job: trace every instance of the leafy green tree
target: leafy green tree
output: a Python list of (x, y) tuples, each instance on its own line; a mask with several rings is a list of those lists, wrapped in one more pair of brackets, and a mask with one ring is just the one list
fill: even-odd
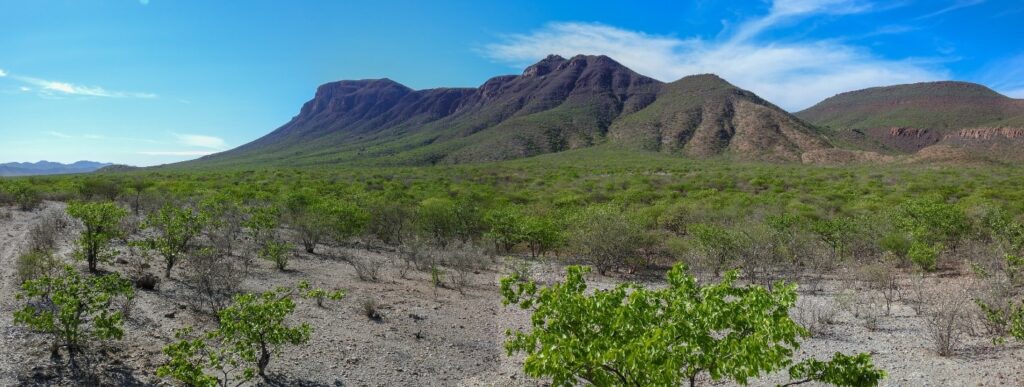
[(739, 254), (741, 247), (739, 235), (736, 233), (719, 226), (706, 224), (694, 224), (689, 227), (689, 231), (693, 238), (696, 247), (708, 262), (706, 263), (713, 271), (716, 276), (731, 265), (735, 263), (734, 258)]
[(832, 249), (832, 255), (834, 259), (842, 259), (847, 257), (847, 248), (854, 233), (857, 225), (853, 219), (845, 217), (834, 217), (827, 219), (817, 220), (810, 223), (810, 230)]
[(144, 192), (155, 185), (155, 181), (141, 177), (136, 177), (127, 183), (127, 188), (132, 195), (131, 202), (131, 207), (135, 216), (139, 216), (141, 207), (141, 199)]
[(122, 191), (121, 182), (109, 177), (89, 177), (81, 181), (78, 186), (79, 193), (83, 199), (88, 200), (98, 199), (112, 202), (116, 200)]
[(531, 256), (535, 258), (543, 255), (547, 252), (556, 248), (562, 244), (564, 237), (561, 229), (557, 223), (548, 218), (539, 216), (528, 216), (523, 220), (522, 231), (522, 237), (530, 249)]
[(280, 239), (277, 232), (280, 222), (280, 212), (276, 207), (268, 206), (261, 207), (250, 207), (248, 211), (250, 216), (244, 223), (255, 243), (257, 255), (262, 259), (273, 262), (279, 270), (286, 270), (290, 255), (290, 250), (295, 246)]
[(15, 312), (13, 321), (53, 337), (53, 352), (55, 353), (62, 347), (67, 348), (73, 363), (75, 354), (79, 352), (85, 344), (94, 339), (106, 340), (119, 339), (123, 336), (123, 314), (121, 310), (112, 306), (118, 297), (129, 299), (134, 296), (132, 284), (116, 274), (93, 277), (83, 277), (70, 266), (65, 266), (60, 274), (26, 281), (17, 297), (29, 301), (23, 308)]
[(10, 190), (15, 202), (20, 210), (25, 211), (31, 211), (36, 209), (43, 203), (42, 194), (39, 189), (30, 184), (22, 182), (17, 183), (19, 184), (14, 184)]
[[(247, 294), (235, 296), (234, 304), (219, 312), (219, 328), (192, 339), (192, 329), (185, 329), (176, 333), (179, 341), (164, 348), (164, 352), (170, 360), (156, 370), (159, 377), (170, 377), (190, 385), (203, 386), (227, 386), (234, 382), (239, 385), (252, 380), (257, 376), (266, 378), (266, 369), (274, 356), (278, 356), (286, 345), (300, 345), (308, 342), (312, 330), (308, 324), (290, 326), (284, 322), (295, 310), (291, 289), (279, 289), (259, 294)], [(206, 374), (207, 370), (217, 371), (218, 375)]]
[(920, 241), (913, 241), (907, 254), (911, 262), (912, 262), (925, 271), (931, 272), (935, 270), (937, 265), (937, 259), (943, 248), (941, 244), (937, 243), (933, 245), (929, 245)]
[(80, 220), (84, 227), (83, 231), (78, 241), (78, 249), (75, 256), (87, 261), (90, 272), (97, 273), (98, 263), (108, 261), (112, 255), (109, 248), (110, 242), (120, 236), (119, 226), (121, 219), (127, 216), (127, 211), (111, 202), (73, 202), (67, 205), (67, 213), (72, 217)]
[(415, 218), (415, 213), (414, 209), (407, 205), (399, 202), (389, 201), (382, 198), (376, 198), (370, 202), (368, 209), (369, 214), (366, 226), (368, 233), (386, 244), (393, 245), (401, 245), (405, 240), (406, 235), (413, 224), (411, 220)]
[(248, 218), (242, 223), (248, 230), (249, 235), (257, 246), (262, 246), (270, 240), (275, 239), (280, 222), (280, 212), (277, 207), (269, 205), (257, 205), (246, 208)]
[(907, 235), (911, 242), (907, 255), (909, 259), (926, 271), (935, 270), (935, 262), (937, 257), (947, 246), (956, 244), (963, 236), (967, 235), (971, 228), (964, 211), (952, 204), (946, 203), (935, 198), (925, 198), (906, 201), (897, 208), (894, 213), (894, 224), (896, 228)]
[(445, 198), (428, 198), (420, 203), (418, 214), (418, 223), (421, 230), (437, 245), (443, 248), (455, 240), (459, 232), (460, 223), (457, 205), (453, 200)]
[(513, 304), (532, 312), (532, 329), (507, 332), (506, 350), (510, 354), (525, 352), (524, 370), (532, 377), (550, 377), (554, 386), (573, 386), (580, 382), (603, 386), (679, 385), (686, 380), (692, 387), (702, 373), (715, 381), (729, 380), (742, 384), (759, 375), (790, 367), (791, 376), (805, 379), (793, 382), (817, 381), (849, 386), (877, 385), (885, 374), (873, 366), (868, 355), (847, 356), (837, 355), (830, 362), (808, 361), (794, 364), (792, 358), (800, 337), (808, 333), (788, 316), (796, 301), (796, 286), (780, 283), (769, 290), (759, 286), (738, 287), (735, 283), (738, 273), (731, 270), (720, 283), (699, 285), (693, 276), (687, 274), (685, 265), (677, 265), (668, 272), (668, 287), (653, 290), (634, 284), (621, 284), (612, 289), (588, 291), (585, 281), (586, 268), (571, 266), (564, 282), (542, 288), (514, 277), (502, 278), (501, 291), (505, 305)]
[(303, 213), (291, 221), (291, 224), (297, 232), (300, 240), (304, 249), (307, 253), (312, 254), (316, 252), (316, 246), (322, 243), (326, 237), (330, 235), (332, 219), (325, 212), (314, 209), (314, 210)]
[(511, 206), (504, 206), (487, 211), (484, 216), (484, 221), (490, 230), (484, 235), (494, 242), (500, 251), (508, 253), (517, 245), (525, 240), (524, 219), (518, 208)]
[(351, 238), (362, 234), (366, 228), (370, 217), (368, 212), (355, 203), (349, 201), (331, 200), (320, 203), (318, 207), (318, 211), (322, 211), (327, 217), (330, 223), (329, 232), (329, 236), (337, 242), (340, 243), (344, 242)]
[(152, 213), (148, 216), (144, 226), (155, 231), (152, 235), (144, 240), (144, 246), (157, 252), (163, 257), (165, 264), (165, 278), (170, 278), (172, 269), (191, 249), (194, 239), (201, 234), (207, 221), (206, 215), (188, 208), (179, 207), (169, 203), (162, 207), (159, 211)]
[(927, 198), (906, 201), (896, 209), (894, 222), (897, 228), (909, 234), (913, 240), (928, 244), (942, 243), (947, 244), (953, 244), (961, 237), (967, 234), (970, 229), (970, 225), (964, 212), (955, 205), (946, 203), (934, 198)]

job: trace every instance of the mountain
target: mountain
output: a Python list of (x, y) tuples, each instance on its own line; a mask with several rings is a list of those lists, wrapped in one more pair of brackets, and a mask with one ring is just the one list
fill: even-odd
[(1024, 100), (1009, 98), (981, 85), (965, 82), (945, 81), (878, 87), (838, 94), (796, 114), (800, 118), (819, 126), (838, 138), (851, 142), (899, 153), (915, 153), (927, 147), (938, 145), (957, 148), (980, 156), (1016, 159), (1024, 155)]
[(16, 162), (10, 163), (0, 164), (0, 176), (21, 176), (44, 175), (84, 173), (89, 173), (110, 165), (109, 163), (103, 163), (88, 161), (80, 161), (70, 164), (65, 164), (54, 162), (44, 161), (40, 161), (35, 163), (20, 163)]
[(414, 90), (389, 79), (342, 81), (322, 85), (292, 120), (264, 137), (238, 148), (182, 164), (200, 166), (241, 165), (253, 163), (296, 166), (329, 163), (365, 163), (419, 165), (505, 160), (611, 143), (637, 148), (696, 157), (723, 156), (749, 160), (800, 161), (802, 153), (832, 147), (810, 125), (754, 95), (712, 75), (691, 76), (669, 84), (638, 74), (606, 56), (576, 56), (567, 59), (554, 54), (526, 68), (521, 74), (493, 77), (476, 88), (447, 88)]
[(748, 91), (737, 88), (715, 75), (706, 74), (685, 77), (662, 87), (654, 102), (642, 110), (616, 121), (610, 130), (612, 138), (621, 142), (637, 144), (644, 149), (683, 154), (694, 157), (709, 157), (722, 154), (732, 154), (740, 158), (773, 161), (800, 161), (804, 152), (832, 147), (811, 126)]

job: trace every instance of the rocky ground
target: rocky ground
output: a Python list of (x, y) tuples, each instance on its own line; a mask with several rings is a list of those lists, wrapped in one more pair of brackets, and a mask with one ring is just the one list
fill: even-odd
[[(393, 252), (346, 249), (300, 256), (292, 261), (287, 272), (278, 272), (269, 262), (257, 262), (242, 288), (254, 292), (280, 286), (294, 286), (303, 279), (318, 287), (347, 289), (346, 299), (319, 307), (311, 300), (300, 300), (293, 320), (311, 323), (315, 332), (307, 346), (289, 349), (270, 363), (271, 385), (340, 386), (455, 385), (544, 385), (521, 374), (521, 358), (507, 356), (502, 346), (505, 329), (524, 326), (529, 321), (527, 313), (502, 306), (496, 286), (507, 262), (498, 262), (470, 276), (470, 285), (461, 290), (433, 287), (429, 273), (410, 271), (404, 279), (391, 264)], [(213, 320), (189, 309), (185, 286), (177, 280), (163, 281), (157, 292), (139, 291), (123, 339), (104, 347), (92, 348), (85, 371), (71, 371), (51, 359), (46, 339), (12, 323), (11, 314), (19, 306), (14, 261), (24, 245), (29, 226), (40, 219), (42, 211), (24, 212), (8, 209), (9, 217), (0, 216), (0, 380), (0, 385), (167, 385), (152, 373), (164, 359), (160, 349), (172, 340), (174, 330), (186, 326), (210, 328)], [(870, 331), (862, 310), (849, 305), (854, 295), (862, 298), (870, 292), (843, 281), (828, 281), (820, 292), (802, 295), (801, 309), (828, 308), (835, 315), (802, 345), (799, 356), (830, 357), (833, 352), (872, 352), (876, 364), (890, 373), (883, 385), (959, 386), (1024, 384), (1024, 348), (1018, 345), (995, 346), (979, 331), (967, 335), (954, 357), (937, 356), (916, 312), (905, 302), (895, 303), (891, 316), (880, 315)], [(359, 281), (353, 266), (339, 257), (355, 255), (382, 266), (380, 282)], [(564, 273), (559, 265), (534, 263), (533, 276), (542, 281), (554, 281)], [(964, 288), (959, 279), (940, 279), (931, 284), (930, 293)], [(382, 319), (367, 319), (360, 305), (369, 298), (379, 302)], [(775, 375), (754, 381), (752, 385), (772, 385), (785, 381), (784, 375)], [(594, 276), (595, 286), (612, 286), (616, 280)], [(63, 240), (58, 253), (69, 257), (71, 240)], [(125, 271), (127, 263), (107, 265), (107, 269)], [(46, 208), (61, 208), (59, 203), (47, 203)]]

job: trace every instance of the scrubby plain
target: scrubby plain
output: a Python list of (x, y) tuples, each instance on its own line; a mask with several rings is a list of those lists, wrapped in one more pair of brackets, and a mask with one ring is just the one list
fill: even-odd
[[(162, 169), (115, 174), (0, 179), (0, 266), (2, 270), (0, 384), (149, 384), (390, 385), (686, 384), (737, 383), (771, 385), (813, 380), (841, 385), (873, 384), (892, 385), (1003, 385), (1024, 383), (1021, 296), (1024, 261), (1024, 172), (1008, 167), (754, 164), (720, 159), (697, 161), (604, 146), (502, 163), (408, 168), (358, 167), (189, 171)], [(92, 300), (75, 306), (81, 319), (63, 318), (61, 292)], [(103, 281), (93, 294), (72, 285)], [(702, 351), (681, 351), (678, 341), (685, 340)], [(564, 359), (546, 364), (538, 351)]]

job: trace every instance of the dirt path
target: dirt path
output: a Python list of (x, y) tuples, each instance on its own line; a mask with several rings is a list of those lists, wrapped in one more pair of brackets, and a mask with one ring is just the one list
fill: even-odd
[[(17, 373), (28, 358), (23, 351), (9, 350), (13, 348), (24, 348), (29, 340), (25, 336), (24, 330), (13, 325), (12, 315), (17, 305), (15, 297), (18, 289), (16, 259), (23, 250), (26, 243), (29, 230), (34, 223), (40, 220), (44, 210), (29, 212), (10, 210), (11, 219), (0, 219), (0, 341), (0, 385), (17, 385)], [(43, 209), (55, 206), (57, 204), (48, 203)]]

